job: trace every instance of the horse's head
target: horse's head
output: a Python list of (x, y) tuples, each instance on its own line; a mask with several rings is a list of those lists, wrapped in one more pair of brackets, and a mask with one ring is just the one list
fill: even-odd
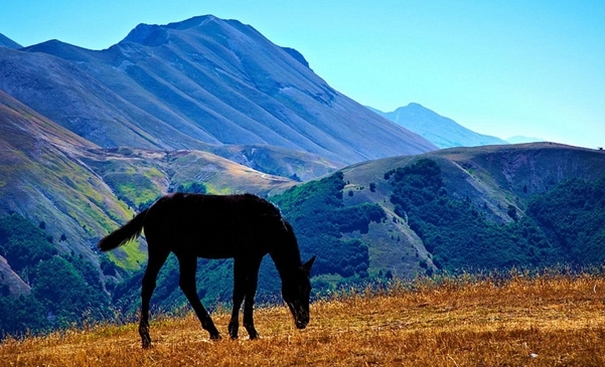
[(315, 257), (314, 257), (301, 266), (296, 268), (287, 281), (284, 279), (282, 286), (282, 295), (292, 314), (297, 328), (304, 329), (307, 325), (310, 319), (309, 303), (311, 287), (310, 280), (310, 273)]

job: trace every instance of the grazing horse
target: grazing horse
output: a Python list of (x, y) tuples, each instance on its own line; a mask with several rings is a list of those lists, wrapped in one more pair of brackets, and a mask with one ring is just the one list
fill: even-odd
[(161, 198), (122, 227), (103, 238), (97, 246), (102, 251), (112, 250), (137, 237), (144, 230), (148, 246), (148, 263), (142, 282), (141, 298), (142, 302), (139, 331), (144, 349), (152, 345), (149, 333), (149, 303), (156, 284), (158, 273), (171, 251), (177, 256), (180, 269), (179, 285), (198, 316), (203, 328), (209, 332), (211, 339), (220, 339), (220, 335), (210, 316), (202, 304), (197, 293), (195, 277), (198, 257), (213, 259), (234, 258), (234, 268), (233, 308), (228, 330), (231, 338), (238, 338), (238, 316), (241, 305), (245, 298), (243, 322), (251, 340), (259, 336), (253, 324), (253, 306), (261, 260), (268, 253), (274, 262), (282, 281), (282, 295), (292, 314), (297, 328), (304, 329), (309, 321), (310, 271), (315, 257), (302, 265), (299, 249), (292, 227), (281, 215), (279, 210), (272, 204), (265, 200), (250, 194), (225, 196), (175, 193)]

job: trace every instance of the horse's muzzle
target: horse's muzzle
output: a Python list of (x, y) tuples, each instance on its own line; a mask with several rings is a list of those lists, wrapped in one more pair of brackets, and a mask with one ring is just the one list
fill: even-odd
[(304, 329), (308, 325), (310, 318), (309, 314), (304, 312), (301, 308), (296, 306), (294, 303), (288, 302), (287, 303), (288, 307), (289, 307), (294, 318), (294, 320), (295, 324), (298, 329)]
[(295, 320), (296, 327), (299, 329), (305, 329), (309, 322), (309, 318), (307, 316), (306, 318), (300, 319)]

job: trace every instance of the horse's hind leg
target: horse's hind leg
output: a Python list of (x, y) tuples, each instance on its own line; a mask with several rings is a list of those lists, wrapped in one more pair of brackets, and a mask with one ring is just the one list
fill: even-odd
[(148, 238), (149, 259), (146, 270), (142, 282), (142, 287), (141, 296), (142, 300), (141, 313), (141, 317), (139, 325), (139, 333), (141, 337), (143, 348), (148, 348), (151, 344), (151, 339), (149, 333), (149, 305), (151, 297), (156, 286), (156, 279), (159, 271), (169, 255), (169, 250), (155, 250)]
[(221, 338), (220, 335), (211, 318), (201, 302), (197, 293), (196, 287), (195, 276), (197, 265), (197, 257), (188, 255), (179, 256), (177, 255), (180, 267), (180, 272), (179, 285), (182, 290), (195, 311), (202, 325), (202, 327), (210, 333), (210, 338), (214, 340)]

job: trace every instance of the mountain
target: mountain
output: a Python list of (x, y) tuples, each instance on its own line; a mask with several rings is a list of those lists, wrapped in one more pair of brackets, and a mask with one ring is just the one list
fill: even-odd
[(395, 155), (422, 153), (437, 148), (421, 137), (375, 114), (332, 88), (311, 70), (303, 56), (295, 50), (276, 46), (251, 27), (234, 20), (222, 20), (210, 15), (161, 26), (141, 24), (131, 31), (123, 41), (105, 50), (92, 51), (53, 40), (19, 50), (0, 49), (1, 89), (40, 113), (101, 147), (129, 146), (146, 149), (185, 149), (206, 150), (209, 146), (232, 145), (269, 145), (311, 153), (341, 165)]
[(340, 166), (319, 156), (301, 151), (296, 151), (280, 147), (263, 145), (222, 145), (208, 148), (209, 152), (257, 171), (273, 175), (291, 178), (296, 181), (306, 181), (335, 171)]
[(2, 34), (0, 34), (0, 47), (2, 47), (14, 49), (22, 48), (22, 46)]
[[(377, 115), (334, 90), (310, 70), (307, 62), (299, 52), (274, 45), (249, 26), (208, 16), (162, 26), (140, 25), (118, 44), (102, 51), (90, 51), (53, 40), (21, 50), (0, 47), (0, 295), (0, 315), (0, 331), (44, 330), (82, 320), (83, 311), (115, 318), (114, 309), (137, 308), (142, 265), (146, 261), (144, 237), (104, 256), (95, 251), (95, 242), (166, 192), (184, 191), (220, 194), (249, 192), (270, 198), (294, 226), (304, 259), (317, 254), (313, 285), (320, 292), (395, 275), (407, 277), (443, 270), (537, 267), (555, 264), (592, 264), (605, 257), (602, 229), (605, 223), (605, 152), (546, 143), (438, 149), (426, 140)], [(231, 289), (229, 261), (200, 266), (199, 278), (208, 280), (199, 292), (209, 299), (229, 301)], [(178, 288), (178, 265), (172, 256), (160, 275), (156, 294), (169, 308), (184, 299)], [(263, 262), (259, 291), (270, 297), (279, 289), (275, 269)], [(412, 105), (418, 115), (429, 114), (422, 106)], [(36, 324), (27, 324), (35, 312)]]
[(464, 146), (468, 147), (490, 145), (508, 144), (506, 141), (492, 136), (483, 135), (470, 130), (460, 125), (451, 119), (441, 116), (417, 103), (412, 103), (404, 107), (401, 107), (392, 112), (385, 113), (375, 109), (369, 108), (380, 115), (394, 122), (407, 129), (420, 135), (440, 148), (462, 147)]

